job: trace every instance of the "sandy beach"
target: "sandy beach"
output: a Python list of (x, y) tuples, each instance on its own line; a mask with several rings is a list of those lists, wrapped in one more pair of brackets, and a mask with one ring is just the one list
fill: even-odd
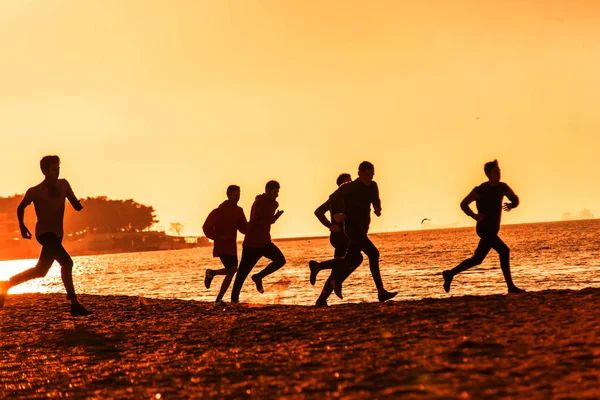
[(576, 290), (547, 291), (507, 296), (454, 297), (403, 302), (346, 304), (324, 308), (282, 305), (214, 308), (213, 304), (191, 301), (144, 299), (120, 296), (81, 296), (81, 300), (96, 312), (91, 318), (71, 318), (62, 294), (26, 294), (9, 296), (0, 314), (0, 398), (45, 398), (50, 397), (163, 399), (184, 398), (461, 398), (600, 398), (600, 289)]

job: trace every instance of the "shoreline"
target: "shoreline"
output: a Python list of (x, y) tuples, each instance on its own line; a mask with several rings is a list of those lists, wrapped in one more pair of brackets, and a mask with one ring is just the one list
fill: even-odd
[[(192, 247), (187, 247), (167, 249), (141, 249), (129, 250), (109, 251), (111, 250), (103, 251), (87, 251), (81, 252), (77, 251), (75, 252), (69, 253), (71, 257), (89, 257), (93, 256), (116, 255), (122, 254), (143, 253), (148, 253), (166, 251), (170, 251), (189, 250), (194, 249), (212, 247), (212, 243), (211, 245), (204, 245)], [(10, 258), (0, 257), (0, 262), (10, 261), (31, 260), (38, 260), (42, 246), (38, 244), (39, 249), (36, 253), (27, 258)], [(68, 252), (68, 241), (65, 246)]]
[(88, 318), (70, 318), (64, 294), (31, 294), (9, 295), (0, 314), (0, 398), (90, 397), (119, 398), (209, 398), (253, 397), (258, 398), (399, 398), (548, 398), (555, 397), (600, 398), (600, 320), (597, 316), (600, 288), (579, 290), (551, 290), (514, 295), (468, 296), (382, 303), (352, 303), (321, 308), (293, 305), (254, 305), (218, 307), (206, 302), (139, 298), (131, 296), (80, 295), (81, 301), (96, 313)]
[[(110, 250), (102, 251), (74, 251), (69, 248), (69, 243), (67, 240), (65, 247), (72, 257), (82, 257), (124, 254), (154, 252), (178, 250), (200, 249), (205, 248), (212, 248), (213, 242), (196, 246), (186, 247), (188, 246), (166, 249), (139, 249), (114, 251)], [(474, 230), (475, 226), (466, 225), (453, 227), (409, 229), (405, 230), (376, 232), (368, 233), (373, 237), (397, 234), (413, 234), (418, 233), (454, 230), (458, 231), (467, 230)], [(538, 222), (510, 223), (503, 223), (501, 227), (515, 227), (529, 225), (538, 225), (547, 224), (551, 225), (587, 222), (600, 222), (600, 218), (594, 218), (592, 219), (584, 219), (562, 220)], [(287, 237), (271, 239), (274, 243), (278, 243), (300, 241), (325, 240), (329, 240), (329, 235), (318, 235), (316, 236)], [(17, 258), (0, 255), (0, 262), (33, 259), (38, 258), (41, 247), (36, 243), (34, 245), (35, 251), (30, 252), (30, 257), (22, 258), (24, 257)], [(237, 240), (238, 247), (242, 245), (243, 240)]]

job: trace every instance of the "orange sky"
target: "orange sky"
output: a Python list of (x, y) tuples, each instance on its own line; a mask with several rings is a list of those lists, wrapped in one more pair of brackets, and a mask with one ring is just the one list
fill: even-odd
[(45, 0), (37, 2), (0, 1), (0, 124), (2, 156), (0, 160), (0, 195), (21, 193), (42, 179), (37, 163), (42, 155), (56, 153), (63, 159), (62, 172), (80, 197), (102, 195), (154, 205), (164, 228), (176, 220), (185, 224), (185, 234), (199, 234), (205, 215), (223, 199), (226, 186), (231, 183), (242, 185), (242, 205), (248, 215), (251, 203), (270, 178), (281, 182), (280, 205), (286, 213), (273, 228), (274, 237), (327, 234), (311, 213), (335, 189), (335, 178), (341, 171), (356, 173), (358, 163), (364, 159), (374, 162), (385, 214), (373, 222), (372, 231), (416, 229), (424, 216), (439, 224), (473, 224), (457, 205), (472, 188), (483, 181), (482, 163), (498, 157), (505, 179), (522, 199), (522, 206), (504, 217), (505, 222), (558, 220), (563, 212), (588, 208), (600, 215), (600, 187), (597, 183), (595, 162), (600, 144), (600, 7), (595, 1), (507, 0), (473, 1), (361, 1), (293, 0), (195, 1)]

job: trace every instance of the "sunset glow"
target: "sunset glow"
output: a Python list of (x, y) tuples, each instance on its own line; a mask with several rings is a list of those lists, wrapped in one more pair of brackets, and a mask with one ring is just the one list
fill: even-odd
[[(46, 293), (55, 292), (62, 289), (59, 285), (56, 289), (48, 287), (48, 282), (53, 281), (60, 280), (60, 267), (55, 263), (54, 267), (50, 269), (46, 277), (42, 279), (36, 279), (28, 281), (15, 287), (10, 290), (10, 294), (30, 293), (34, 292), (39, 293)], [(0, 261), (0, 281), (6, 280), (15, 275), (35, 266), (37, 261), (38, 260), (26, 259), (20, 260)]]
[(183, 222), (185, 235), (200, 235), (205, 216), (224, 199), (227, 185), (234, 183), (242, 187), (241, 205), (248, 215), (252, 202), (270, 178), (281, 182), (279, 203), (285, 214), (273, 228), (273, 238), (327, 234), (312, 213), (335, 188), (335, 179), (341, 171), (355, 174), (359, 161), (373, 161), (383, 204), (383, 217), (373, 219), (372, 232), (418, 229), (422, 218), (429, 217), (434, 224), (473, 225), (457, 204), (476, 185), (484, 181), (483, 162), (498, 158), (504, 179), (521, 198), (521, 208), (503, 217), (506, 223), (557, 220), (563, 212), (584, 209), (600, 214), (600, 188), (596, 183), (596, 154), (600, 146), (598, 102), (600, 98), (600, 42), (599, 5), (592, 1), (432, 1), (422, 5), (405, 1), (182, 1), (164, 2), (100, 0), (83, 1), (51, 0), (40, 2), (0, 2), (0, 36), (11, 39), (0, 42), (0, 127), (3, 155), (0, 159), (0, 196), (20, 193), (43, 180), (37, 163), (44, 154), (59, 154), (62, 159), (61, 176), (69, 180), (78, 197), (103, 195), (154, 206), (161, 226), (168, 228), (170, 222)]

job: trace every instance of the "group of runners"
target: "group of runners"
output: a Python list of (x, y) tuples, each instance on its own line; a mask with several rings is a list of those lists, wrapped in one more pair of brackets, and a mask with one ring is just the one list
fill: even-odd
[[(270, 228), (283, 214), (277, 201), (281, 185), (275, 180), (267, 182), (264, 193), (257, 196), (252, 206), (249, 222), (239, 204), (241, 188), (233, 184), (226, 189), (227, 199), (209, 214), (203, 226), (204, 235), (214, 241), (213, 256), (220, 258), (223, 269), (206, 269), (204, 282), (207, 290), (216, 276), (225, 276), (215, 302), (221, 303), (232, 281), (231, 303), (237, 303), (245, 280), (262, 257), (269, 259), (271, 263), (250, 277), (260, 293), (264, 293), (263, 280), (286, 265), (285, 257), (279, 248), (271, 241)], [(368, 257), (371, 274), (378, 292), (378, 301), (384, 302), (396, 296), (398, 292), (390, 292), (384, 288), (379, 265), (380, 253), (368, 236), (372, 208), (375, 215), (380, 217), (382, 210), (377, 183), (373, 180), (375, 169), (372, 163), (365, 161), (359, 165), (357, 178), (353, 180), (350, 174), (344, 173), (337, 178), (338, 187), (314, 213), (321, 223), (330, 230), (330, 242), (335, 250), (333, 259), (320, 262), (309, 260), (310, 283), (315, 286), (318, 273), (326, 269), (330, 273), (316, 302), (316, 306), (327, 306), (327, 300), (332, 293), (343, 299), (342, 289), (344, 282), (363, 262), (362, 252)], [(37, 265), (12, 277), (7, 281), (0, 281), (0, 307), (2, 307), (9, 289), (26, 281), (45, 276), (55, 260), (61, 265), (61, 276), (70, 304), (70, 313), (74, 316), (86, 316), (92, 313), (78, 302), (72, 278), (73, 260), (62, 245), (64, 212), (67, 199), (77, 212), (83, 208), (67, 181), (59, 178), (60, 160), (58, 156), (46, 156), (39, 162), (45, 180), (28, 190), (17, 208), (17, 214), (22, 238), (31, 239), (32, 235), (24, 223), (25, 208), (33, 202), (37, 218), (34, 237), (43, 246)], [(472, 190), (461, 203), (461, 209), (476, 222), (476, 231), (481, 240), (473, 256), (452, 269), (442, 271), (444, 291), (449, 292), (451, 284), (456, 275), (481, 263), (492, 248), (499, 253), (501, 268), (510, 293), (525, 292), (513, 283), (510, 268), (510, 250), (498, 235), (502, 211), (509, 211), (519, 205), (519, 198), (506, 183), (502, 182), (498, 162), (494, 160), (483, 165), (488, 180)], [(241, 259), (238, 266), (237, 232), (244, 234)], [(469, 207), (472, 202), (476, 202), (477, 214)], [(511, 202), (503, 204), (505, 196)]]
[[(321, 223), (330, 230), (330, 242), (334, 249), (334, 259), (320, 262), (309, 260), (310, 283), (315, 286), (318, 273), (324, 270), (331, 271), (316, 302), (316, 306), (327, 306), (327, 301), (332, 292), (343, 299), (342, 289), (344, 281), (363, 263), (363, 253), (368, 257), (370, 270), (378, 293), (378, 301), (383, 302), (391, 299), (398, 294), (384, 289), (379, 263), (380, 253), (368, 236), (371, 214), (371, 209), (378, 218), (382, 211), (377, 183), (373, 180), (375, 169), (372, 163), (365, 161), (359, 165), (357, 178), (353, 180), (349, 173), (340, 174), (336, 181), (338, 187), (323, 204), (316, 209), (315, 214)], [(232, 185), (227, 188), (227, 200), (210, 213), (203, 226), (204, 234), (214, 242), (213, 255), (220, 258), (224, 268), (217, 270), (207, 269), (205, 275), (205, 287), (209, 289), (215, 276), (225, 275), (216, 301), (221, 303), (235, 275), (231, 296), (231, 303), (238, 303), (241, 289), (250, 272), (263, 256), (271, 261), (262, 271), (250, 276), (259, 292), (264, 293), (263, 279), (283, 267), (286, 261), (280, 249), (271, 241), (270, 228), (284, 212), (278, 209), (279, 182), (268, 181), (264, 193), (255, 198), (248, 222), (238, 202), (240, 198), (240, 186)], [(461, 203), (461, 209), (469, 216), (477, 221), (476, 230), (480, 240), (474, 255), (451, 270), (443, 271), (443, 289), (449, 293), (452, 281), (456, 275), (474, 266), (481, 264), (492, 248), (500, 254), (501, 268), (510, 293), (525, 292), (513, 283), (510, 268), (510, 250), (498, 235), (500, 228), (502, 210), (509, 211), (519, 205), (519, 198), (506, 183), (501, 182), (501, 174), (498, 162), (494, 160), (483, 165), (488, 180), (472, 190)], [(237, 247), (237, 231), (244, 234), (241, 260), (238, 268)], [(472, 202), (476, 202), (477, 214), (469, 207)], [(511, 202), (503, 204), (505, 196)]]

